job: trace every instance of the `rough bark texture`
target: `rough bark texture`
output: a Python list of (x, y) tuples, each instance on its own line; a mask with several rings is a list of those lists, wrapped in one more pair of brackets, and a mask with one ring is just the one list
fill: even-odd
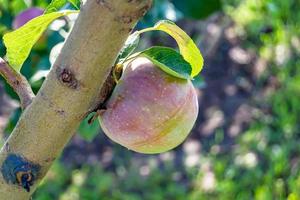
[[(65, 43), (61, 53), (58, 57), (51, 70), (42, 87), (33, 101), (25, 110), (11, 135), (1, 150), (0, 155), (0, 166), (2, 166), (0, 176), (0, 200), (10, 200), (29, 199), (38, 184), (45, 175), (52, 163), (58, 156), (77, 128), (82, 119), (99, 104), (99, 96), (103, 85), (109, 73), (119, 51), (136, 22), (150, 8), (151, 0), (87, 0), (83, 6), (74, 27)], [(32, 173), (34, 180), (29, 192), (17, 184), (8, 184), (5, 177), (4, 165), (20, 164), (20, 162), (7, 162), (7, 155), (17, 155), (12, 158), (15, 159), (21, 157), (21, 164), (25, 161), (30, 163), (19, 170), (33, 172), (29, 169), (32, 165), (34, 173)], [(19, 168), (14, 168), (10, 172), (17, 172)], [(19, 173), (16, 178), (20, 178)]]

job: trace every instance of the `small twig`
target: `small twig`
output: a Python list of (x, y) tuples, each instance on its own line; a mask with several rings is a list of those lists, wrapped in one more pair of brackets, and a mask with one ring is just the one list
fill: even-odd
[(89, 124), (92, 124), (97, 118), (99, 116), (106, 110), (106, 104), (108, 100), (112, 94), (115, 87), (122, 74), (123, 70), (123, 65), (118, 65), (113, 66), (110, 73), (106, 79), (100, 92), (99, 98), (99, 102), (95, 108), (88, 112), (88, 114), (94, 113), (94, 114), (88, 121)]
[(123, 68), (116, 65), (117, 66), (113, 66), (112, 69), (110, 73), (106, 79), (104, 84), (100, 92), (99, 99), (99, 103), (94, 109), (92, 112), (96, 112), (97, 110), (101, 110), (106, 108), (106, 104), (108, 99), (109, 99), (112, 94), (115, 87), (117, 83), (116, 81), (119, 80), (122, 74)]
[(21, 104), (21, 108), (24, 110), (27, 106), (31, 104), (32, 101), (35, 96), (26, 78), (19, 73), (17, 72), (11, 67), (9, 65), (5, 60), (0, 57), (0, 75), (2, 75), (7, 82), (14, 90), (16, 92), (20, 99)]

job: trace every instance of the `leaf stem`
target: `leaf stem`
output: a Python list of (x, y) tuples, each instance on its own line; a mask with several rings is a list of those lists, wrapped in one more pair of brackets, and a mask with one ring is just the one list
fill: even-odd
[(150, 27), (148, 28), (143, 29), (135, 32), (138, 34), (140, 34), (151, 31), (157, 31), (157, 29), (153, 27)]
[(21, 108), (24, 110), (28, 105), (30, 105), (32, 101), (35, 96), (26, 78), (19, 73), (14, 70), (5, 60), (0, 57), (0, 74), (14, 90), (16, 92), (20, 99), (21, 104)]

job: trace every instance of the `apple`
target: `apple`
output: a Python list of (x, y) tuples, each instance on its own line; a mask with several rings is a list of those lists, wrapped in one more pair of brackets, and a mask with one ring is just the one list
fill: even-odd
[(101, 113), (99, 117), (100, 124), (105, 134), (112, 140), (133, 151), (149, 154), (160, 153), (173, 149), (184, 141), (190, 132), (197, 118), (198, 112), (198, 103), (196, 91), (191, 81), (177, 78), (170, 75), (163, 71), (149, 60), (143, 57), (139, 57), (127, 64), (120, 79), (106, 105), (106, 110)]

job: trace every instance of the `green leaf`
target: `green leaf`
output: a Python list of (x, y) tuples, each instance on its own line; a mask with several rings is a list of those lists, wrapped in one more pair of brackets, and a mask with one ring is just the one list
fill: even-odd
[(50, 4), (47, 7), (44, 13), (47, 14), (54, 12), (56, 12), (60, 10), (67, 2), (67, 0), (52, 0)]
[(138, 45), (140, 39), (140, 35), (136, 32), (132, 34), (131, 34), (126, 41), (123, 47), (118, 56), (116, 63), (117, 63), (122, 60), (126, 59), (136, 48)]
[(7, 0), (0, 0), (0, 7), (1, 9), (8, 10), (9, 8), (9, 1)]
[(176, 51), (171, 48), (165, 47), (152, 47), (140, 53), (139, 56), (143, 56), (149, 59), (156, 65), (162, 69), (164, 71), (169, 74), (178, 78), (185, 79), (190, 79), (191, 69), (192, 71), (191, 65)]
[(192, 67), (191, 77), (194, 77), (199, 74), (202, 69), (204, 61), (201, 52), (191, 38), (179, 27), (174, 23), (171, 21), (167, 20), (163, 20), (159, 22), (153, 27), (144, 29), (140, 31), (137, 31), (140, 33), (157, 30), (166, 32), (167, 33), (175, 39), (179, 47), (180, 52), (183, 57)]
[(33, 46), (34, 45), (51, 22), (60, 17), (73, 13), (77, 13), (79, 11), (65, 11), (63, 12), (55, 12), (39, 16), (33, 19), (18, 29), (12, 32), (5, 34), (3, 38), (4, 43), (7, 49), (7, 56), (9, 64), (17, 71), (19, 72), (24, 62), (28, 57)]
[(14, 12), (11, 14), (16, 15), (24, 10), (28, 8), (28, 6), (25, 2), (24, 0), (13, 0), (8, 4), (10, 4), (12, 12)]
[(100, 127), (99, 122), (98, 120), (94, 120), (92, 124), (89, 124), (88, 121), (93, 115), (94, 114), (90, 114), (86, 119), (82, 121), (77, 131), (80, 136), (84, 139), (88, 141), (92, 141), (97, 135), (100, 131)]
[(59, 11), (67, 2), (70, 2), (78, 11), (80, 8), (80, 0), (52, 0), (51, 2), (46, 9), (44, 13), (46, 14)]
[(221, 1), (219, 0), (184, 0), (186, 1), (180, 0), (172, 0), (172, 1), (177, 9), (182, 12), (185, 16), (190, 17), (197, 19), (202, 19), (209, 16), (211, 14), (216, 11), (221, 9)]
[(80, 0), (68, 0), (68, 2), (70, 2), (78, 11), (80, 8), (80, 4), (81, 4)]

